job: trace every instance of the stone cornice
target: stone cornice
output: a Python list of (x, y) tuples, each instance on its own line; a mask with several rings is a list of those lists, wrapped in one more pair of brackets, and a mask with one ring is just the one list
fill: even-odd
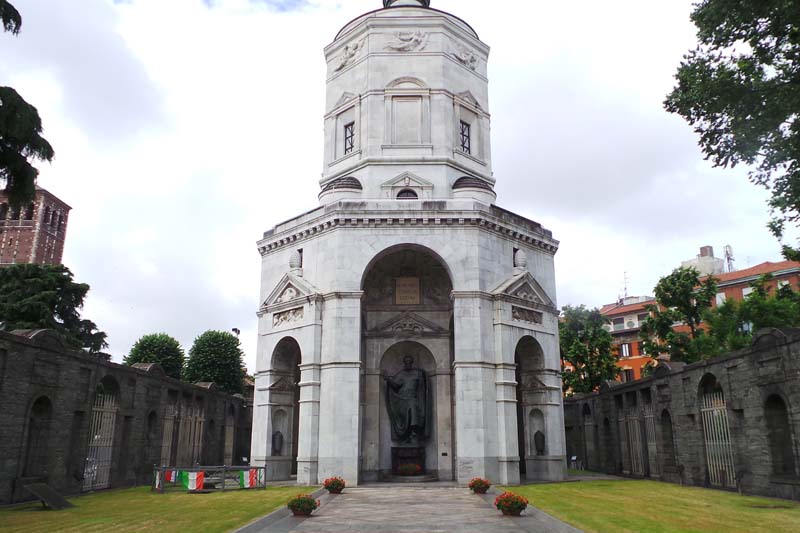
[[(449, 227), (472, 227), (499, 235), (553, 255), (557, 252), (559, 243), (551, 237), (502, 219), (490, 212), (490, 207), (485, 205), (486, 209), (447, 209), (448, 200), (423, 200), (403, 203), (403, 209), (389, 209), (391, 202), (375, 200), (376, 209), (358, 209), (366, 203), (362, 201), (345, 201), (318, 208), (319, 215), (304, 222), (300, 222), (282, 231), (268, 232), (257, 245), (262, 257), (282, 249), (288, 245), (292, 246), (336, 229), (358, 229), (396, 227), (404, 229), (411, 227), (440, 228)], [(518, 216), (521, 221), (533, 222)]]
[[(469, 167), (459, 162), (455, 157), (439, 156), (430, 156), (421, 161), (419, 157), (385, 156), (359, 158), (353, 165), (338, 169), (330, 174), (325, 174), (320, 183), (321, 188), (340, 177), (345, 177), (350, 175), (356, 173), (363, 168), (370, 166), (388, 165), (406, 167), (410, 164), (417, 165), (446, 165), (451, 167), (465, 175), (478, 177), (493, 184), (497, 181), (491, 174), (477, 171), (474, 167)], [(472, 158), (485, 166), (485, 162), (479, 160)], [(330, 164), (329, 168), (333, 165), (339, 161)]]

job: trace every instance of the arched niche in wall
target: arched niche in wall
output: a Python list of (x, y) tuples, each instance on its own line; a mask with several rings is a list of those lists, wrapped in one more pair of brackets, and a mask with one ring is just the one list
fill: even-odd
[(25, 466), (23, 472), (23, 476), (34, 477), (43, 477), (47, 475), (49, 458), (50, 434), (53, 412), (53, 404), (47, 396), (40, 396), (33, 403), (30, 409), (28, 420)]

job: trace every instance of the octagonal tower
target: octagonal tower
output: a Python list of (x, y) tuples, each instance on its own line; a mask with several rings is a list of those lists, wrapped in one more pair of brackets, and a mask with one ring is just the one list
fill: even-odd
[[(508, 485), (521, 479), (560, 480), (566, 468), (554, 262), (559, 243), (542, 225), (497, 207), (492, 173), (487, 73), (488, 49), (468, 23), (421, 0), (383, 0), (384, 7), (348, 22), (325, 51), (328, 70), (326, 101), (324, 161), (319, 208), (269, 229), (258, 243), (262, 264), (255, 408), (251, 454), (254, 465), (267, 465), (270, 479), (288, 479), (295, 473), (300, 484), (316, 484), (330, 476), (344, 476), (350, 487), (364, 481), (391, 480), (402, 461), (418, 465), (427, 479), (468, 481), (477, 475)], [(414, 405), (413, 432), (398, 431), (396, 394), (404, 405)], [(403, 384), (416, 375), (413, 389)]]

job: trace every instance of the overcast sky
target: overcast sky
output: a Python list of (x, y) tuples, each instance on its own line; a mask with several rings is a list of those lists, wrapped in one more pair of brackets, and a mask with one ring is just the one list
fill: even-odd
[[(12, 0), (24, 18), (20, 36), (0, 35), (0, 85), (11, 85), (39, 110), (57, 159), (41, 168), (40, 184), (72, 206), (64, 261), (79, 280), (92, 286), (83, 314), (109, 334), (110, 352), (120, 361), (141, 334), (164, 331), (179, 339), (187, 351), (195, 337), (207, 329), (239, 329), (249, 368), (254, 371), (260, 260), (255, 243), (274, 224), (316, 206), (322, 160), (325, 66), (322, 50), (347, 21), (382, 4), (375, 0)], [(726, 243), (734, 247), (738, 268), (780, 258), (778, 245), (766, 230), (766, 194), (749, 183), (743, 170), (714, 169), (703, 159), (690, 126), (661, 108), (682, 55), (695, 45), (690, 0), (651, 2), (627, 0), (553, 2), (512, 0), (433, 0), (433, 6), (465, 18), (492, 49), (489, 65), (494, 167), (499, 205), (546, 225), (562, 243), (557, 258), (558, 303), (597, 306), (614, 301), (622, 292), (627, 271), (629, 295), (650, 294), (657, 280), (709, 243), (720, 256)]]

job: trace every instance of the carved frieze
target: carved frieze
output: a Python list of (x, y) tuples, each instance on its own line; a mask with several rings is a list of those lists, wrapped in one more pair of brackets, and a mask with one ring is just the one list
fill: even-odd
[(386, 50), (401, 52), (407, 52), (422, 51), (427, 47), (429, 35), (418, 30), (414, 32), (398, 32), (394, 34), (395, 40), (388, 42), (385, 46)]
[(452, 41), (453, 50), (452, 55), (456, 60), (471, 70), (476, 70), (478, 65), (478, 56), (469, 48), (459, 43)]
[(353, 42), (345, 46), (340, 57), (338, 66), (335, 68), (335, 72), (339, 72), (352, 63), (359, 53), (364, 47), (366, 43), (366, 37), (360, 41)]
[(536, 311), (515, 306), (512, 306), (512, 316), (514, 320), (537, 324), (543, 324), (543, 313)]
[(280, 327), (288, 324), (297, 322), (303, 319), (304, 315), (304, 308), (300, 308), (294, 309), (279, 313), (273, 314), (273, 327)]
[(540, 304), (544, 303), (543, 301), (536, 293), (530, 285), (524, 285), (512, 294), (513, 296), (528, 301)]

